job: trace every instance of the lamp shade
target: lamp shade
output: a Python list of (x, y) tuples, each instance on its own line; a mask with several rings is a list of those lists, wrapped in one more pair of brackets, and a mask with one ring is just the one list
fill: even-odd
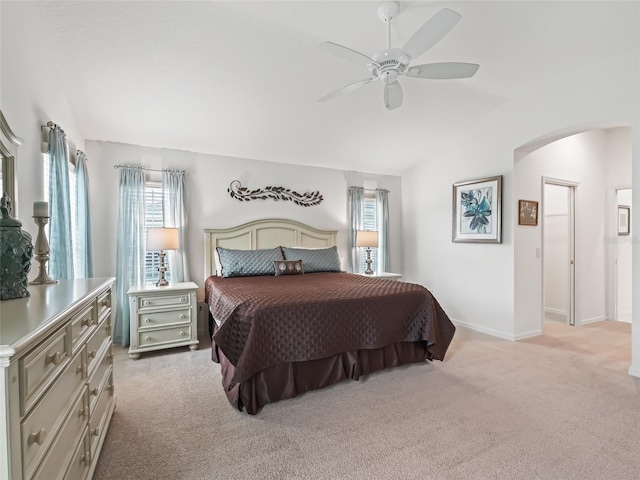
[(357, 231), (356, 238), (356, 246), (359, 247), (375, 248), (378, 247), (378, 231)]
[(179, 237), (177, 228), (147, 228), (147, 250), (150, 251), (171, 250), (175, 250), (179, 249)]

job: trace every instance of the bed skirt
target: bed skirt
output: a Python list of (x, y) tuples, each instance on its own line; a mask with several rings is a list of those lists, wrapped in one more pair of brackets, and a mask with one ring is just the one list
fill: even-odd
[(323, 359), (283, 364), (262, 370), (246, 381), (230, 386), (234, 371), (234, 367), (212, 341), (212, 360), (221, 364), (222, 383), (229, 402), (239, 410), (246, 409), (247, 413), (254, 415), (265, 405), (285, 399), (289, 399), (306, 392), (319, 389), (349, 379), (357, 380), (362, 376), (373, 372), (406, 364), (424, 362), (428, 355), (425, 341), (418, 342), (400, 342), (376, 349), (345, 352)]

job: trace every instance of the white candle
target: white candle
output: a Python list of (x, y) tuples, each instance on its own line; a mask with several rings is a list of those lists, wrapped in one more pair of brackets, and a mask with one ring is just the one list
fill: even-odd
[(49, 216), (48, 207), (48, 202), (40, 201), (36, 201), (33, 205), (33, 216), (36, 217), (47, 217)]

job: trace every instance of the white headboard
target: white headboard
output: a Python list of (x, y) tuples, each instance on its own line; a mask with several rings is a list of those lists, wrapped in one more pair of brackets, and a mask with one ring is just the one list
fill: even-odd
[(250, 250), (269, 248), (274, 248), (278, 246), (295, 247), (318, 248), (335, 246), (337, 231), (321, 230), (295, 221), (283, 219), (266, 219), (246, 223), (235, 227), (223, 229), (204, 229), (204, 243), (205, 247), (204, 256), (205, 263), (204, 268), (205, 279), (216, 273), (215, 256), (215, 247)]

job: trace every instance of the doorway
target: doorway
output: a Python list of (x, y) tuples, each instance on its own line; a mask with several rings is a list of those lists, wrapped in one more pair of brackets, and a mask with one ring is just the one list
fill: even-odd
[(550, 323), (561, 323), (575, 326), (575, 193), (577, 183), (543, 177), (543, 203), (542, 208), (543, 232), (543, 289), (544, 307), (543, 324)]

